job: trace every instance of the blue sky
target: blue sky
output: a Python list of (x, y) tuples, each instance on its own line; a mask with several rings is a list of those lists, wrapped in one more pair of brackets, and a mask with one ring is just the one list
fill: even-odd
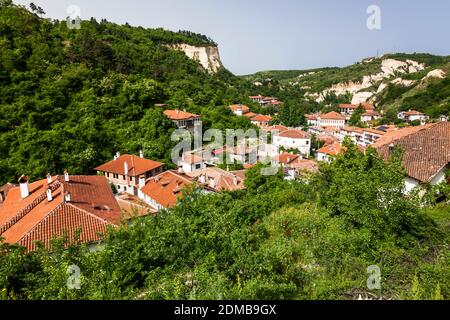
[[(81, 10), (81, 17), (86, 20), (91, 17), (102, 18), (122, 24), (126, 22), (132, 25), (147, 27), (161, 27), (176, 31), (180, 29), (188, 30), (208, 35), (219, 43), (221, 57), (225, 66), (235, 74), (246, 74), (264, 70), (285, 69), (304, 69), (328, 66), (342, 66), (351, 64), (364, 58), (390, 52), (424, 52), (442, 55), (450, 55), (450, 0), (411, 1), (407, 0), (251, 0), (54, 0), (14, 0), (15, 3), (26, 4), (33, 2), (42, 7), (47, 13), (47, 17), (63, 19), (68, 15), (66, 11), (70, 5), (77, 5)], [(366, 23), (369, 16), (366, 11), (369, 5), (377, 5), (381, 10), (381, 30), (368, 30)]]

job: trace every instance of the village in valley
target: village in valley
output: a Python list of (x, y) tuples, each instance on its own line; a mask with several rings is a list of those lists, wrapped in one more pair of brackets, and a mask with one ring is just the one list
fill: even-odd
[[(405, 179), (405, 193), (424, 183), (435, 185), (445, 181), (450, 147), (450, 124), (444, 115), (435, 120), (418, 111), (411, 110), (397, 114), (402, 125), (374, 125), (382, 116), (371, 102), (357, 104), (339, 104), (339, 112), (318, 113), (305, 115), (307, 127), (288, 127), (273, 121), (273, 116), (253, 112), (251, 107), (241, 104), (229, 105), (233, 117), (245, 117), (271, 141), (264, 141), (260, 138), (243, 136), (232, 144), (215, 147), (207, 146), (183, 152), (175, 164), (177, 169), (165, 170), (165, 164), (151, 159), (145, 159), (143, 149), (139, 155), (117, 153), (111, 161), (98, 165), (95, 176), (75, 176), (66, 171), (62, 175), (49, 174), (41, 180), (30, 182), (25, 173), (19, 179), (0, 187), (0, 233), (7, 242), (20, 244), (31, 251), (36, 249), (36, 241), (42, 242), (46, 247), (50, 247), (51, 240), (65, 232), (72, 238), (81, 226), (81, 242), (96, 248), (108, 226), (118, 226), (122, 223), (130, 223), (133, 219), (156, 214), (160, 211), (174, 207), (188, 188), (195, 188), (203, 194), (241, 190), (245, 188), (246, 172), (258, 163), (268, 164), (283, 171), (286, 180), (307, 180), (309, 175), (317, 173), (321, 162), (329, 163), (345, 149), (344, 140), (352, 141), (362, 153), (368, 148), (373, 148), (387, 160), (397, 146), (404, 151), (403, 162), (407, 175)], [(157, 104), (156, 107), (164, 109), (163, 114), (175, 124), (178, 129), (193, 133), (202, 128), (202, 116), (182, 110), (171, 110), (168, 104)], [(284, 103), (277, 98), (259, 95), (248, 97), (252, 102), (262, 108), (278, 108)], [(349, 126), (348, 121), (358, 109), (363, 127)]]

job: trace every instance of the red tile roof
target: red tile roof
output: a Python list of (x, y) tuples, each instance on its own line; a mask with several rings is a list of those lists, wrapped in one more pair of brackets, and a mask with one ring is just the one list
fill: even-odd
[(289, 138), (294, 139), (308, 139), (311, 137), (309, 133), (299, 130), (291, 129), (293, 130), (288, 130), (280, 133), (278, 136), (281, 137)]
[(425, 124), (427, 125), (420, 126), (416, 126), (408, 127), (396, 130), (392, 130), (385, 133), (372, 147), (377, 148), (383, 145), (393, 143), (398, 140), (409, 135), (428, 128), (434, 125), (432, 124)]
[(419, 112), (415, 110), (411, 110), (409, 111), (404, 113), (405, 116), (418, 115), (424, 115), (424, 113)]
[(339, 154), (341, 152), (342, 148), (340, 143), (338, 142), (325, 146), (317, 151), (318, 153), (322, 153), (328, 155), (334, 156)]
[(272, 117), (264, 115), (258, 114), (255, 115), (255, 116), (250, 119), (253, 122), (270, 122), (272, 119)]
[(215, 185), (213, 189), (217, 191), (229, 191), (240, 190), (245, 188), (244, 183), (245, 175), (245, 171), (240, 171), (230, 172), (214, 167), (198, 170), (186, 174), (191, 178), (200, 179), (201, 175), (207, 177), (206, 182), (213, 180)]
[(184, 175), (182, 175), (170, 170), (148, 180), (146, 184), (141, 190), (144, 194), (148, 196), (165, 208), (170, 208), (174, 206), (182, 195), (182, 189), (192, 184), (192, 179)]
[(106, 172), (123, 175), (125, 174), (124, 170), (125, 166), (124, 167), (125, 161), (128, 165), (128, 171), (127, 175), (132, 177), (136, 177), (145, 173), (153, 170), (163, 166), (164, 164), (159, 162), (138, 157), (134, 155), (123, 155), (118, 158), (100, 166), (94, 169), (98, 171)]
[(200, 156), (194, 154), (188, 153), (183, 155), (182, 162), (190, 164), (193, 164), (203, 162), (203, 158)]
[(275, 158), (279, 163), (286, 164), (286, 165), (291, 163), (299, 158), (299, 155), (292, 154), (288, 153), (282, 153)]
[(340, 114), (334, 111), (328, 113), (320, 115), (321, 120), (322, 119), (331, 120), (346, 120), (346, 118)]
[(172, 120), (186, 120), (200, 118), (200, 116), (198, 115), (183, 111), (177, 110), (165, 110), (164, 113), (165, 116)]
[(450, 122), (440, 122), (440, 123), (422, 126), (417, 130), (413, 131), (394, 140), (383, 139), (391, 133), (387, 134), (374, 145), (379, 153), (386, 159), (391, 155), (390, 146), (391, 144), (398, 146), (403, 150), (403, 164), (409, 176), (421, 182), (428, 182), (442, 169), (450, 163)]
[(317, 162), (313, 160), (303, 159), (297, 158), (295, 161), (291, 162), (288, 166), (299, 171), (307, 171), (315, 173), (319, 170)]
[(257, 115), (258, 114), (251, 112), (249, 112), (243, 115), (246, 117), (251, 118)]
[(234, 112), (241, 110), (243, 114), (248, 113), (250, 110), (248, 106), (237, 104), (239, 105), (231, 105), (229, 108)]
[[(36, 249), (34, 241), (39, 240), (49, 249), (51, 239), (63, 236), (67, 232), (69, 242), (73, 240), (73, 236), (77, 229), (81, 228), (80, 242), (85, 243), (98, 242), (101, 238), (100, 234), (105, 232), (108, 225), (119, 225), (122, 216), (120, 209), (113, 195), (110, 187), (105, 177), (97, 176), (70, 176), (70, 181), (66, 182), (63, 177), (54, 177), (49, 185), (46, 179), (29, 184), (30, 195), (25, 198), (21, 198), (20, 188), (11, 189), (8, 197), (0, 209), (0, 235), (9, 243), (18, 243), (25, 246), (30, 251)], [(52, 191), (52, 202), (47, 200), (47, 191), (50, 187)], [(69, 192), (72, 199), (68, 202), (64, 201), (64, 196)]]

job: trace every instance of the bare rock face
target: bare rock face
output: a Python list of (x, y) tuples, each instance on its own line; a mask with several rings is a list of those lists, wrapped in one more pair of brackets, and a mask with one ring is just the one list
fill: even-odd
[(214, 46), (198, 47), (186, 44), (177, 44), (169, 46), (173, 49), (183, 51), (189, 58), (199, 62), (208, 72), (212, 73), (216, 73), (219, 69), (223, 67), (220, 57), (218, 47)]
[(445, 77), (445, 72), (443, 70), (439, 69), (435, 69), (435, 70), (430, 71), (425, 78), (425, 79), (432, 78), (439, 78), (441, 79)]
[[(411, 60), (401, 61), (393, 59), (385, 59), (381, 61), (381, 72), (374, 74), (364, 76), (360, 82), (355, 82), (351, 81), (343, 83), (336, 84), (320, 93), (311, 93), (306, 95), (314, 99), (318, 102), (322, 102), (328, 94), (333, 93), (337, 95), (343, 95), (349, 93), (352, 95), (352, 103), (357, 104), (369, 101), (376, 93), (374, 92), (364, 90), (386, 79), (389, 79), (399, 74), (407, 74), (419, 72), (425, 69), (425, 65)], [(397, 77), (392, 83), (405, 86), (413, 85), (415, 81), (405, 80)], [(378, 87), (377, 94), (382, 91), (387, 87), (382, 84)], [(372, 60), (368, 60), (363, 62), (368, 62)]]

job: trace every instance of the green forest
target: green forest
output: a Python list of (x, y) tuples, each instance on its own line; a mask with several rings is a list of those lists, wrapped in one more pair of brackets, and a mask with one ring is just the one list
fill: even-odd
[[(450, 192), (447, 185), (426, 188), (426, 194), (404, 196), (404, 171), (399, 150), (387, 163), (372, 150), (364, 154), (347, 140), (345, 150), (330, 164), (321, 164), (319, 172), (301, 181), (285, 181), (282, 172), (272, 176), (260, 175), (262, 165), (254, 166), (247, 174), (244, 190), (204, 195), (195, 186), (184, 191), (184, 196), (175, 207), (153, 216), (138, 218), (108, 231), (99, 251), (92, 251), (85, 245), (67, 245), (68, 239), (55, 239), (51, 252), (42, 248), (27, 254), (25, 248), (0, 242), (0, 299), (311, 299), (356, 299), (361, 295), (379, 299), (450, 299)], [(279, 97), (285, 103), (276, 121), (296, 125), (304, 124), (304, 113), (318, 111), (324, 106), (304, 100), (302, 91), (263, 86), (259, 88), (223, 69), (216, 74), (210, 74), (182, 52), (169, 49), (166, 44), (215, 45), (211, 38), (185, 31), (175, 32), (116, 24), (103, 20), (82, 21), (81, 29), (68, 29), (65, 22), (42, 19), (40, 11), (13, 5), (10, 0), (0, 0), (0, 183), (16, 181), (21, 174), (27, 174), (33, 180), (68, 169), (71, 174), (93, 174), (93, 167), (113, 158), (116, 151), (136, 153), (143, 149), (147, 158), (164, 161), (170, 168), (170, 136), (175, 127), (155, 104), (166, 103), (173, 107), (201, 114), (206, 128), (249, 128), (252, 124), (244, 117), (234, 117), (227, 106), (234, 103), (246, 103), (258, 112), (272, 112), (256, 108), (248, 99), (248, 95), (259, 93)], [(80, 267), (81, 285), (78, 290), (67, 287), (68, 268), (73, 265)], [(367, 289), (369, 266), (378, 266), (381, 271), (380, 289)], [(348, 98), (329, 97), (332, 106)]]
[[(197, 192), (195, 187), (184, 191), (184, 196), (175, 208), (144, 218), (137, 218), (131, 223), (109, 230), (101, 250), (90, 252), (88, 247), (82, 245), (65, 248), (63, 239), (54, 240), (52, 253), (42, 249), (25, 255), (24, 248), (0, 243), (0, 298), (10, 299), (269, 299), (356, 299), (360, 296), (378, 299), (450, 299), (450, 252), (449, 248), (450, 206), (435, 203), (436, 192), (445, 193), (449, 200), (450, 190), (431, 188), (420, 202), (415, 194), (407, 198), (403, 195), (403, 172), (399, 153), (387, 162), (377, 157), (374, 150), (363, 154), (347, 141), (347, 151), (337, 157), (332, 164), (322, 164), (318, 174), (305, 181), (284, 181), (282, 173), (272, 176), (260, 175), (261, 164), (253, 168), (247, 173), (246, 190), (206, 195)], [(67, 269), (73, 265), (79, 266), (81, 274), (80, 288), (76, 290), (67, 287)], [(379, 266), (381, 273), (380, 289), (368, 290), (368, 266)]]
[(112, 158), (116, 151), (137, 154), (142, 148), (147, 158), (164, 161), (170, 167), (171, 133), (176, 127), (162, 115), (163, 109), (153, 106), (159, 103), (167, 103), (171, 108), (185, 110), (202, 115), (205, 128), (249, 128), (252, 124), (246, 119), (232, 116), (231, 112), (226, 106), (240, 101), (247, 102), (246, 83), (224, 69), (212, 76), (182, 52), (169, 49), (166, 45), (180, 42), (198, 45), (212, 44), (207, 37), (183, 31), (177, 33), (159, 29), (145, 29), (141, 27), (122, 26), (102, 20), (82, 21), (81, 29), (68, 29), (66, 22), (42, 19), (37, 13), (14, 5), (9, 0), (0, 0), (0, 185), (8, 181), (13, 182), (24, 173), (33, 180), (44, 177), (48, 173), (56, 174), (67, 170), (73, 174), (89, 174), (97, 166)]

